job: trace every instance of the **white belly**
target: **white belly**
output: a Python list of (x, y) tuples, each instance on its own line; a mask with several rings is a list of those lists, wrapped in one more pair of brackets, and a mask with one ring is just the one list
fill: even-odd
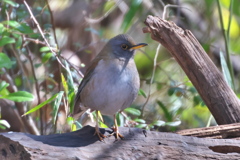
[[(138, 92), (139, 86), (139, 78), (138, 73), (133, 77), (133, 73), (137, 72), (136, 68), (133, 62), (134, 68), (128, 69), (130, 67), (126, 67), (121, 74), (122, 65), (117, 66), (113, 64), (106, 64), (102, 59), (96, 68), (94, 73), (90, 80), (83, 89), (80, 95), (82, 103), (87, 107), (95, 110), (99, 110), (102, 114), (111, 115), (130, 106), (136, 97)], [(129, 62), (131, 66), (132, 68), (132, 62)], [(108, 68), (105, 71), (104, 68)]]

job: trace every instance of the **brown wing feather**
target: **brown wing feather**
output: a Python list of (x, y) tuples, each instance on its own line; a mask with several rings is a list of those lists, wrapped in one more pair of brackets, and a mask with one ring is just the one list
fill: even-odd
[(82, 111), (82, 109), (80, 107), (81, 100), (80, 96), (81, 92), (86, 85), (89, 81), (94, 73), (95, 67), (96, 67), (98, 63), (101, 58), (97, 57), (92, 61), (92, 62), (90, 66), (88, 68), (84, 76), (84, 77), (81, 82), (78, 88), (78, 91), (75, 97), (74, 111), (73, 112), (74, 115)]

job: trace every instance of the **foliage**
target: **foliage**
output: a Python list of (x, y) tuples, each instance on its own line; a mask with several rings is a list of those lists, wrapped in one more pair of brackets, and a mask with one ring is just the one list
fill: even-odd
[[(0, 100), (6, 99), (27, 104), (25, 115), (29, 114), (35, 121), (38, 129), (44, 134), (72, 131), (82, 127), (82, 123), (77, 122), (70, 116), (73, 110), (75, 94), (83, 74), (91, 59), (96, 55), (108, 38), (120, 33), (127, 33), (140, 42), (145, 42), (150, 45), (136, 55), (135, 59), (141, 79), (141, 87), (138, 98), (133, 105), (123, 111), (128, 115), (118, 114), (117, 119), (120, 126), (129, 126), (156, 130), (173, 131), (184, 128), (203, 127), (207, 125), (208, 120), (211, 115), (195, 88), (176, 62), (165, 49), (159, 48), (159, 56), (155, 57), (158, 44), (147, 35), (142, 34), (141, 28), (144, 26), (143, 22), (148, 14), (162, 16), (165, 1), (149, 1), (135, 0), (127, 2), (117, 3), (115, 1), (99, 2), (98, 7), (93, 3), (84, 1), (38, 1), (19, 4), (11, 0), (5, 0), (1, 3), (0, 30)], [(239, 70), (232, 76), (231, 69), (230, 53), (239, 56), (240, 51), (239, 20), (240, 14), (238, 1), (229, 1), (219, 0), (219, 7), (215, 1), (206, 0), (201, 2), (195, 1), (183, 1), (180, 8), (169, 8), (166, 19), (174, 21), (184, 29), (190, 29), (201, 43), (206, 52), (210, 54), (214, 50), (218, 50), (219, 59), (224, 76), (229, 85), (233, 87), (237, 95), (240, 95), (239, 84)], [(79, 12), (74, 10), (58, 19), (63, 10), (70, 8), (72, 3), (89, 5), (90, 11), (78, 7)], [(103, 115), (103, 121), (99, 122), (101, 127), (110, 127), (113, 123), (112, 118)], [(0, 116), (0, 129), (10, 128), (10, 124)], [(156, 60), (155, 73), (152, 75), (154, 60)], [(224, 13), (221, 18), (217, 13), (220, 9)], [(94, 111), (91, 116), (97, 117)], [(31, 11), (35, 17), (29, 16)], [(30, 11), (26, 8), (30, 4)], [(56, 14), (49, 10), (49, 7), (53, 10)], [(216, 124), (212, 120), (211, 125)], [(227, 44), (221, 47), (222, 43)], [(34, 18), (39, 24), (35, 23)], [(225, 33), (225, 39), (222, 38)], [(224, 55), (227, 50), (227, 56)]]

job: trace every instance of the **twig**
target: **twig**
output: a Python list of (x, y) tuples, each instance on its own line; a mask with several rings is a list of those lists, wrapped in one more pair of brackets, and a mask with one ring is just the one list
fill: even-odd
[[(26, 70), (26, 67), (24, 67), (24, 62), (23, 64), (20, 58), (18, 53), (15, 52), (17, 51), (15, 51), (13, 46), (11, 45), (10, 47), (12, 52), (14, 55), (20, 68), (20, 69), (23, 73), (24, 76), (25, 74), (26, 78), (28, 74)], [(28, 90), (32, 90), (31, 86), (31, 82), (30, 84), (29, 79), (27, 79), (26, 81), (27, 87), (30, 89)]]
[[(217, 0), (218, 8), (219, 15), (220, 19), (220, 21), (222, 32), (224, 39), (225, 43), (226, 57), (227, 65), (230, 72), (232, 84), (233, 84), (233, 90), (235, 90), (235, 87), (233, 73), (233, 69), (232, 64), (230, 58), (229, 43), (227, 36), (224, 29), (223, 19), (222, 14), (220, 2), (221, 1)], [(230, 22), (230, 19), (229, 20)]]
[[(38, 100), (37, 104), (38, 106), (41, 102), (40, 97), (40, 93), (39, 86), (35, 71), (32, 59), (30, 53), (31, 53), (30, 49), (26, 46), (27, 52), (26, 56), (28, 57), (31, 67), (33, 75), (33, 76), (35, 83), (35, 87)], [(40, 126), (41, 135), (43, 135), (43, 112), (41, 107), (40, 112), (40, 125), (41, 127)]]
[(58, 47), (59, 47), (56, 34), (54, 20), (51, 8), (50, 7), (48, 0), (45, 0), (47, 4), (48, 9), (50, 14), (52, 27), (54, 36), (54, 39), (58, 49)]
[(153, 70), (149, 86), (149, 89), (147, 98), (142, 108), (141, 116), (142, 118), (144, 109), (148, 102), (150, 98), (151, 94), (151, 85), (152, 85), (155, 74), (156, 69), (157, 65), (157, 58), (159, 53), (160, 47), (161, 49), (161, 44), (159, 44), (157, 48), (156, 53), (154, 59)]
[(167, 10), (169, 7), (174, 8), (183, 8), (189, 10), (190, 11), (192, 11), (187, 8), (176, 5), (167, 4), (164, 8), (162, 19), (166, 20), (164, 19), (166, 19), (166, 14)]
[(38, 40), (39, 39), (26, 38), (28, 37), (23, 36), (23, 40), (25, 41), (29, 41), (35, 43), (36, 44), (40, 44), (44, 46), (46, 46), (46, 43)]
[(58, 56), (57, 53), (55, 53), (45, 37), (43, 32), (38, 22), (34, 16), (30, 8), (25, 0), (23, 1), (30, 15), (37, 27), (39, 31), (47, 46), (47, 48), (48, 46), (50, 50), (54, 55), (59, 63), (59, 65), (60, 63), (62, 67), (67, 70), (66, 68), (61, 61)]
[(111, 8), (102, 16), (100, 18), (94, 19), (89, 18), (85, 16), (85, 20), (89, 23), (93, 23), (91, 24), (95, 23), (99, 23), (100, 22), (108, 16), (121, 2), (122, 2), (124, 1), (120, 0)]
[[(31, 117), (27, 115), (28, 116), (21, 117), (22, 122), (24, 123), (24, 127), (26, 128), (28, 132), (32, 134), (39, 135), (39, 132), (34, 122)], [(13, 79), (11, 77), (3, 67), (1, 70), (1, 72), (2, 70), (4, 74), (2, 76), (3, 79), (7, 81), (10, 85), (9, 84), (8, 88), (11, 93), (19, 91), (17, 89), (17, 88), (14, 83)], [(16, 107), (19, 115), (20, 115), (24, 114), (26, 109), (26, 105), (23, 104), (25, 103), (15, 102)]]

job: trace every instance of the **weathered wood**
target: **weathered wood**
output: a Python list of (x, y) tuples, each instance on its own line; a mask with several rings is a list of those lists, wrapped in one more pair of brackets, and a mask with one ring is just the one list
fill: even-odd
[[(4, 133), (0, 134), (0, 152), (1, 150), (0, 158), (1, 160), (10, 159), (22, 159), (27, 160), (31, 159), (44, 160), (54, 160), (101, 159), (154, 159), (166, 160), (167, 159), (196, 159), (200, 160), (207, 159), (214, 159), (223, 160), (228, 159), (235, 160), (240, 159), (240, 140), (224, 139), (206, 139), (193, 137), (183, 136), (171, 133), (164, 133), (152, 131), (147, 131), (135, 128), (120, 128), (120, 132), (125, 136), (125, 139), (114, 142), (115, 138), (113, 136), (106, 138), (105, 142), (99, 142), (97, 136), (93, 136), (94, 132), (94, 127), (87, 126), (82, 129), (75, 132), (61, 134), (57, 134), (45, 136), (39, 136), (22, 133)], [(101, 129), (101, 132), (108, 136), (109, 129)], [(222, 154), (227, 153), (229, 154)]]
[(239, 139), (240, 135), (240, 123), (233, 123), (235, 124), (222, 125), (218, 126), (214, 126), (203, 128), (201, 128), (187, 129), (176, 132), (178, 134), (185, 136), (191, 136), (205, 138), (216, 138), (220, 139), (229, 138)]
[(192, 33), (188, 30), (184, 30), (175, 25), (173, 22), (169, 22), (158, 17), (148, 16), (145, 23), (148, 27), (147, 27), (142, 30), (146, 33), (151, 33), (151, 37), (155, 40), (162, 44), (165, 48), (169, 50), (172, 55), (176, 60), (185, 72), (197, 90), (214, 117), (218, 124), (225, 124), (236, 123), (240, 122), (240, 102), (238, 98), (233, 91), (227, 84), (223, 78), (222, 74), (220, 72), (211, 60), (199, 43)]

